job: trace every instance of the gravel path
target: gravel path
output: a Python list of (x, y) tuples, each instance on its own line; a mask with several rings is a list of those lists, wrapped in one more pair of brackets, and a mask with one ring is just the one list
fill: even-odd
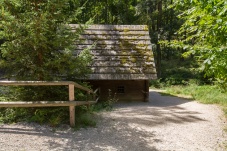
[(90, 150), (95, 151), (106, 150), (113, 151), (117, 150), (126, 151), (220, 151), (225, 150), (223, 146), (225, 146), (224, 142), (227, 142), (227, 138), (223, 129), (226, 125), (221, 109), (217, 106), (200, 104), (194, 101), (190, 101), (181, 98), (168, 96), (161, 96), (158, 92), (150, 91), (150, 102), (139, 102), (123, 103), (117, 104), (114, 111), (110, 112), (103, 112), (96, 115), (98, 123), (96, 128), (82, 129), (78, 131), (73, 131), (67, 125), (63, 125), (55, 131), (51, 127), (34, 124), (21, 123), (9, 125), (0, 125), (0, 151), (10, 151), (17, 150), (21, 151), (44, 150), (42, 151), (51, 150), (67, 150), (65, 151), (76, 150), (86, 151)]

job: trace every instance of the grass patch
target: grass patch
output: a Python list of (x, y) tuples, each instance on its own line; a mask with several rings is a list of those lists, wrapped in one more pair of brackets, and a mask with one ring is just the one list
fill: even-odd
[(173, 95), (177, 95), (179, 94), (192, 96), (193, 99), (197, 100), (202, 103), (209, 104), (214, 104), (227, 105), (227, 92), (223, 92), (218, 86), (202, 85), (203, 86), (195, 85), (189, 85), (187, 86), (176, 86), (166, 87), (166, 93), (172, 94)]
[(79, 130), (81, 128), (96, 127), (96, 122), (94, 116), (94, 114), (92, 113), (87, 112), (85, 113), (84, 113), (79, 116), (74, 120), (76, 120), (76, 124), (74, 128), (75, 130)]
[(202, 85), (190, 84), (192, 85), (180, 86), (175, 86), (165, 87), (166, 92), (164, 93), (167, 93), (171, 95), (182, 95), (191, 96), (193, 99), (205, 104), (217, 104), (223, 107), (224, 112), (227, 118), (227, 92), (224, 91), (217, 86), (215, 85)]

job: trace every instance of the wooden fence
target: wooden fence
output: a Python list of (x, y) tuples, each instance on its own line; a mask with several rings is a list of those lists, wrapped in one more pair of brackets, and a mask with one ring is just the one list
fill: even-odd
[[(0, 102), (0, 107), (48, 107), (65, 106), (69, 106), (70, 122), (70, 126), (74, 127), (75, 125), (75, 106), (83, 105), (96, 104), (99, 98), (97, 96), (98, 89), (97, 89), (94, 91), (82, 86), (75, 82), (69, 81), (0, 81), (0, 85), (5, 86), (68, 86), (69, 97), (69, 101), (28, 101), (24, 102), (20, 101), (12, 102)], [(93, 95), (93, 100), (81, 101), (75, 101), (74, 90), (74, 88), (77, 88), (86, 91), (88, 95)]]

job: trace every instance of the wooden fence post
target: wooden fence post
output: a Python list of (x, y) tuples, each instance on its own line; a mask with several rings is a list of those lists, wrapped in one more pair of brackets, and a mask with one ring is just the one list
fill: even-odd
[[(87, 100), (85, 101), (88, 101), (88, 98), (90, 100), (89, 96), (90, 98), (90, 92), (88, 90), (87, 95)], [(90, 108), (90, 104), (88, 102), (87, 107), (88, 110)]]
[(75, 106), (83, 105), (96, 104), (99, 98), (93, 101), (75, 101), (74, 91), (75, 87), (82, 90), (87, 91), (89, 95), (90, 93), (94, 94), (95, 93), (91, 90), (87, 88), (82, 86), (77, 83), (70, 81), (0, 81), (0, 85), (7, 86), (55, 86), (59, 85), (63, 86), (68, 86), (69, 96), (69, 101), (30, 101), (22, 102), (24, 101), (8, 102), (4, 102), (0, 101), (0, 107), (45, 107), (64, 106), (69, 106), (70, 122), (70, 126), (73, 127), (75, 126)]
[[(73, 127), (75, 126), (75, 106), (69, 106), (70, 121), (70, 126)], [(75, 100), (74, 93), (74, 84), (69, 84), (69, 101), (74, 101)]]

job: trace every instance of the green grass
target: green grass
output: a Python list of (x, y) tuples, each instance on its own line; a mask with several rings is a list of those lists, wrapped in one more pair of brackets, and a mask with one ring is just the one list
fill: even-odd
[(217, 104), (223, 107), (225, 115), (226, 115), (227, 118), (227, 92), (222, 90), (218, 86), (214, 85), (202, 85), (190, 84), (192, 85), (182, 86), (175, 86), (165, 87), (166, 93), (173, 95), (182, 95), (191, 96), (193, 99), (205, 104)]
[(224, 92), (216, 86), (205, 85), (201, 86), (195, 85), (190, 85), (186, 86), (176, 86), (166, 87), (167, 93), (177, 95), (177, 94), (188, 95), (193, 97), (193, 99), (197, 100), (202, 103), (209, 104), (216, 104), (227, 105), (227, 92)]

